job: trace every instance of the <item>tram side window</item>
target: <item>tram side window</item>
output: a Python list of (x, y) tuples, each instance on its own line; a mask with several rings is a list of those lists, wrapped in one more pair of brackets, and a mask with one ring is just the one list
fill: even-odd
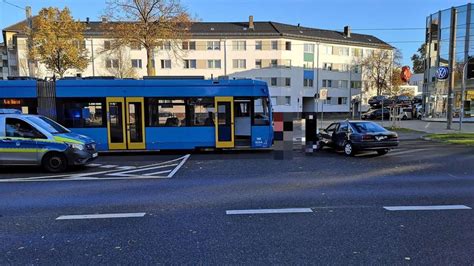
[(104, 122), (103, 101), (100, 99), (88, 99), (86, 100), (76, 99), (73, 101), (63, 101), (59, 103), (58, 108), (58, 119), (60, 123), (67, 127), (75, 128), (92, 127), (100, 127), (104, 126)]
[(188, 105), (189, 109), (188, 110), (190, 125), (193, 126), (214, 126), (214, 115), (215, 111), (214, 104), (214, 98), (192, 98), (188, 100)]
[(270, 123), (269, 107), (268, 98), (255, 98), (254, 101), (253, 125), (269, 125)]
[(154, 126), (177, 127), (183, 127), (187, 125), (186, 120), (186, 107), (184, 99), (165, 99), (150, 98), (148, 101), (148, 117), (147, 121), (149, 126)]

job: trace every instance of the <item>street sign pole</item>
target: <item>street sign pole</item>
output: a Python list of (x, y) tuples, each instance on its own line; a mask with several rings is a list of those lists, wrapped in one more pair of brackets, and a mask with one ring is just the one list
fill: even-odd
[(456, 44), (455, 40), (456, 32), (456, 17), (457, 13), (455, 8), (451, 8), (451, 27), (450, 32), (449, 61), (449, 68), (451, 71), (448, 82), (448, 88), (447, 111), (447, 130), (451, 129), (452, 125), (453, 116), (454, 98), (453, 94), (454, 86), (454, 76), (455, 54)]
[(464, 63), (462, 75), (462, 85), (461, 98), (460, 111), (459, 130), (460, 131), (462, 131), (462, 126), (464, 114), (464, 105), (465, 97), (466, 79), (466, 69), (469, 64), (469, 61)]

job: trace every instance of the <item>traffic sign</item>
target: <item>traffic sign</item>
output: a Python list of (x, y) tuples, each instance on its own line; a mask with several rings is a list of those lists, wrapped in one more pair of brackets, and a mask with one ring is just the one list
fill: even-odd
[(442, 66), (444, 67), (438, 67), (438, 68), (436, 72), (436, 78), (439, 80), (446, 80), (448, 78), (449, 74), (449, 69), (450, 68)]
[(320, 89), (319, 98), (321, 100), (327, 100), (328, 92), (328, 90), (326, 89)]

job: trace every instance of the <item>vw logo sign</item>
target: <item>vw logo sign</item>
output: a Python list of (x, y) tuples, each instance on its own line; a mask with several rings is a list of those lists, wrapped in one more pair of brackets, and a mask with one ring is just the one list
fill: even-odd
[(437, 79), (442, 80), (444, 80), (448, 78), (449, 74), (449, 68), (447, 67), (439, 67), (436, 72), (436, 75)]

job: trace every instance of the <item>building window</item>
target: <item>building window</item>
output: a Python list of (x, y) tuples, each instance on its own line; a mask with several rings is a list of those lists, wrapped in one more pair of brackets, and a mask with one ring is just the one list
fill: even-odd
[(272, 40), (271, 43), (271, 49), (274, 50), (278, 50), (278, 41), (274, 40)]
[(262, 50), (262, 41), (256, 41), (255, 44), (255, 50)]
[(323, 70), (333, 71), (332, 70), (332, 63), (323, 63)]
[(133, 68), (142, 68), (142, 60), (140, 59), (132, 59), (131, 62)]
[(363, 50), (360, 48), (352, 48), (352, 55), (355, 57), (362, 57), (363, 55)]
[(244, 59), (233, 59), (233, 68), (238, 69), (245, 69), (246, 67), (246, 60)]
[(262, 68), (262, 60), (261, 59), (257, 59), (256, 61), (255, 59), (255, 68)]
[(196, 67), (196, 60), (194, 59), (186, 59), (185, 61), (184, 59), (184, 64), (183, 64), (185, 69), (195, 69)]
[(360, 89), (362, 86), (362, 82), (360, 81), (351, 81), (351, 88)]
[(278, 60), (276, 59), (272, 59), (271, 62), (270, 67), (275, 68), (278, 66)]
[(341, 55), (345, 56), (349, 56), (349, 48), (347, 47), (343, 47), (342, 50), (342, 54)]
[(167, 59), (169, 60), (165, 60), (164, 59), (160, 60), (161, 62), (161, 68), (164, 69), (171, 69), (171, 60)]
[(185, 50), (196, 50), (196, 42), (194, 41), (185, 41), (183, 42), (182, 43), (182, 49)]
[(314, 82), (313, 79), (306, 79), (306, 77), (303, 81), (304, 88), (305, 87), (312, 87), (314, 86), (313, 83)]
[(139, 42), (134, 42), (136, 41), (132, 42), (131, 41), (130, 46), (131, 50), (141, 50), (141, 43)]
[(322, 81), (322, 87), (328, 88), (332, 87), (332, 80), (328, 80), (324, 79)]
[(117, 59), (107, 59), (106, 62), (106, 68), (119, 68), (119, 60)]
[(271, 102), (272, 106), (276, 106), (277, 104), (277, 97), (276, 96), (272, 96), (271, 98)]
[(304, 52), (307, 53), (314, 53), (314, 44), (306, 43), (304, 45)]
[(207, 50), (220, 50), (220, 41), (208, 41), (207, 44)]
[(288, 106), (291, 105), (291, 97), (290, 96), (285, 96), (284, 99), (285, 106), (286, 105)]
[(332, 55), (333, 53), (333, 46), (321, 46), (322, 52), (324, 54), (328, 55)]
[(285, 50), (290, 51), (291, 49), (291, 42), (290, 41), (286, 41), (285, 44)]
[(58, 99), (57, 114), (58, 122), (65, 126), (69, 128), (99, 127), (104, 126), (105, 118), (105, 113), (103, 107), (104, 106), (103, 99), (95, 99), (93, 98), (83, 99), (77, 98), (79, 99), (70, 100), (66, 100)]
[(246, 50), (246, 41), (233, 41), (232, 44), (233, 50), (239, 51), (243, 51)]
[(221, 67), (221, 60), (208, 60), (208, 68), (213, 69), (220, 69)]
[(171, 42), (169, 41), (163, 41), (165, 42), (160, 42), (158, 45), (158, 49), (161, 50), (171, 50)]
[(338, 83), (338, 88), (348, 88), (348, 80), (339, 80)]
[(347, 103), (347, 97), (338, 97), (338, 105), (346, 105)]
[(303, 64), (303, 67), (306, 69), (313, 69), (314, 65), (314, 64), (313, 62), (309, 62), (305, 61)]
[(354, 65), (353, 68), (353, 72), (356, 73), (360, 73), (361, 71), (361, 66), (359, 65)]
[(285, 79), (285, 86), (289, 86), (287, 87), (291, 86), (291, 78), (287, 77)]
[(104, 41), (104, 49), (106, 50), (110, 50), (111, 48), (111, 42), (109, 41)]
[(271, 80), (271, 86), (277, 86), (277, 78), (276, 77), (272, 77)]

